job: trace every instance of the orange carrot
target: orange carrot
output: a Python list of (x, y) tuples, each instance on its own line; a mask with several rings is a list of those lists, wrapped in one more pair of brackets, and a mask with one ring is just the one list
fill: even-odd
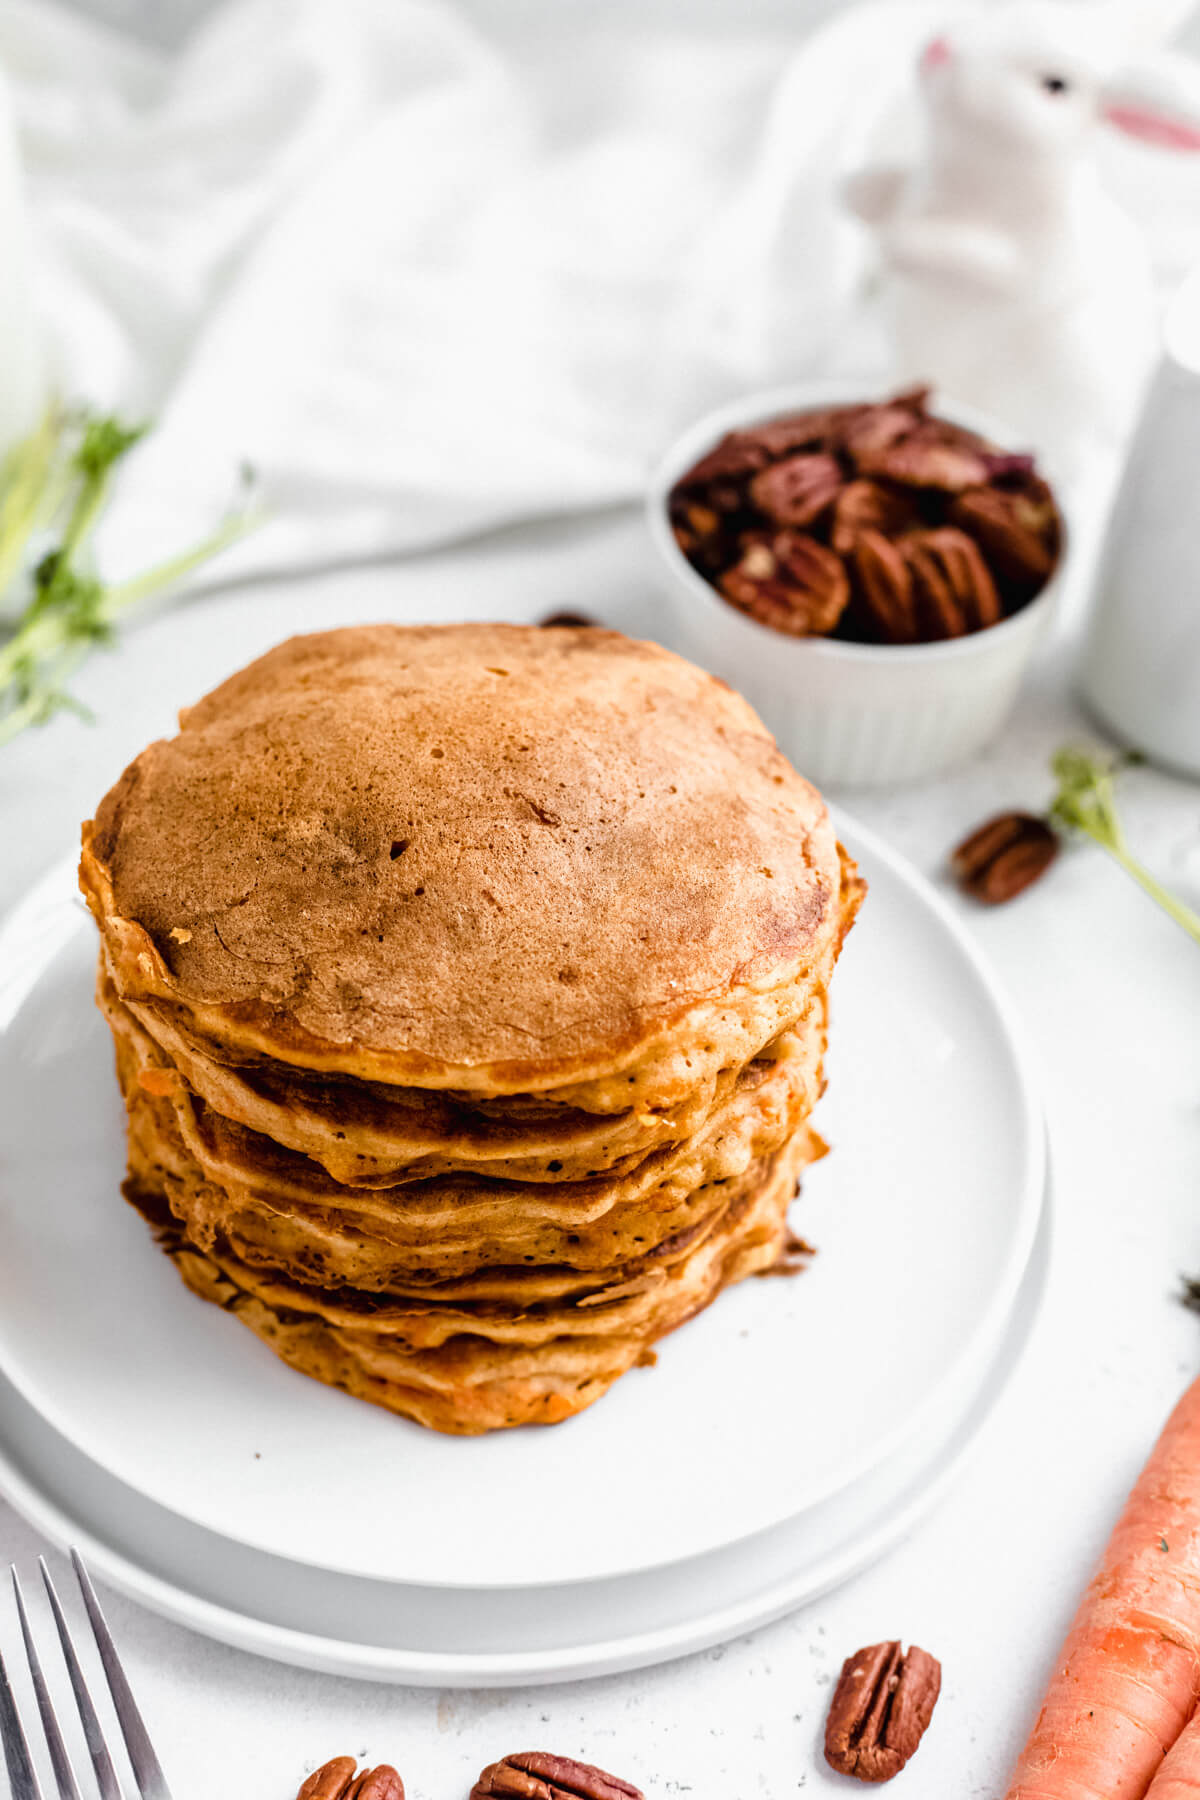
[(1196, 1381), (1176, 1406), (1131, 1494), (1061, 1650), (1038, 1718), (1017, 1766), (1005, 1800), (1143, 1800), (1168, 1750), (1176, 1743), (1200, 1696), (1200, 1381)]
[(1162, 1763), (1148, 1790), (1147, 1800), (1196, 1800), (1200, 1793), (1200, 1712), (1194, 1712), (1191, 1719)]

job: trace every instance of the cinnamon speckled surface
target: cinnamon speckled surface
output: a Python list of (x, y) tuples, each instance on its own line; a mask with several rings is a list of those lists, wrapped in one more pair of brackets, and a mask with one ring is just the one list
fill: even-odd
[[(1098, 854), (1080, 848), (1011, 909), (981, 913), (944, 886), (946, 850), (992, 809), (1045, 802), (1048, 753), (1067, 736), (1093, 735), (1070, 695), (1071, 643), (1052, 645), (1002, 742), (940, 783), (845, 802), (936, 881), (998, 970), (1037, 1050), (1052, 1131), (1057, 1209), (1049, 1289), (1031, 1347), (960, 1480), (917, 1532), (876, 1568), (775, 1626), (672, 1666), (578, 1685), (512, 1692), (413, 1693), (285, 1669), (204, 1641), (110, 1595), (108, 1611), (178, 1800), (226, 1792), (240, 1800), (291, 1800), (308, 1769), (342, 1750), (401, 1768), (411, 1800), (460, 1800), (483, 1765), (512, 1748), (542, 1747), (585, 1757), (639, 1784), (649, 1796), (741, 1800), (849, 1792), (819, 1761), (824, 1708), (842, 1658), (862, 1644), (903, 1633), (943, 1660), (945, 1687), (926, 1740), (896, 1795), (995, 1800), (1092, 1560), (1167, 1410), (1200, 1363), (1200, 1322), (1172, 1300), (1180, 1269), (1200, 1270), (1200, 1076), (1195, 1055), (1200, 969), (1198, 951)], [(392, 572), (248, 596), (231, 637), (198, 648), (199, 602), (169, 623), (141, 627), (116, 656), (98, 656), (80, 685), (103, 722), (90, 732), (68, 717), (6, 750), (0, 760), (0, 813), (6, 833), (0, 896), (7, 905), (72, 841), (80, 817), (146, 741), (170, 729), (174, 707), (288, 631), (385, 616), (398, 587)], [(495, 540), (411, 567), (408, 590), (479, 614), (511, 592), (591, 611), (632, 632), (653, 636), (658, 617), (638, 522), (616, 518)], [(1145, 768), (1129, 773), (1121, 793), (1130, 834), (1149, 864), (1200, 903), (1200, 788)], [(0, 1559), (30, 1564), (42, 1543), (0, 1505)], [(11, 1616), (0, 1607), (0, 1649), (13, 1648)]]

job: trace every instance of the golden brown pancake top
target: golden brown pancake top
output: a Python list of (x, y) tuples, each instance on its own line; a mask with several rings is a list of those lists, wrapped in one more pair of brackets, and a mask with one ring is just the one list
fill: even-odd
[(791, 768), (748, 705), (727, 686), (665, 650), (603, 630), (468, 624), (436, 627), (369, 626), (291, 638), (184, 712), (178, 736), (149, 745), (103, 800), (86, 841), (105, 888), (106, 925), (147, 934), (162, 981), (182, 1003), (214, 1006), (283, 1047), (362, 1046), (398, 1056), (412, 1079), (527, 1078), (536, 1084), (615, 1064), (642, 1043), (672, 1030), (719, 1032), (721, 1002), (801, 980), (843, 927), (836, 839), (819, 794)]

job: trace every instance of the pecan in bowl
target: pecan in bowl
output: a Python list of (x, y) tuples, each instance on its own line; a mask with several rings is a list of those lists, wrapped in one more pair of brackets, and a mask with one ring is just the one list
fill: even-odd
[(1004, 427), (936, 405), (922, 388), (881, 397), (812, 381), (722, 406), (697, 421), (668, 448), (647, 485), (647, 532), (680, 649), (745, 695), (791, 760), (819, 785), (890, 786), (934, 777), (979, 751), (1004, 725), (1052, 611), (1070, 544), (1054, 494), (1033, 456), (1004, 442)]
[(1047, 586), (1061, 556), (1063, 529), (1054, 496), (1029, 455), (1000, 448), (975, 431), (930, 411), (928, 390), (917, 389), (880, 402), (813, 407), (728, 431), (674, 481), (665, 504), (674, 542), (693, 569), (729, 603), (763, 624), (791, 636), (829, 636), (850, 642), (905, 646), (965, 636), (997, 626), (1029, 604)]

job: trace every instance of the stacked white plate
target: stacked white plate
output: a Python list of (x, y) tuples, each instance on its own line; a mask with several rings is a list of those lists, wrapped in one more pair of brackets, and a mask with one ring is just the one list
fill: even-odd
[(1017, 1032), (984, 966), (930, 888), (872, 837), (843, 818), (838, 822), (872, 889), (835, 979), (830, 1095), (817, 1119), (834, 1153), (807, 1177), (793, 1220), (819, 1253), (795, 1279), (746, 1282), (661, 1346), (656, 1370), (631, 1372), (596, 1408), (561, 1426), (466, 1440), (441, 1438), (291, 1373), (234, 1321), (190, 1296), (120, 1194), (123, 1119), (106, 1031), (91, 1003), (95, 932), (75, 893), (72, 857), (31, 893), (0, 935), (0, 1491), (53, 1541), (77, 1543), (99, 1575), (158, 1610), (226, 1641), (303, 1665), (407, 1683), (498, 1685), (588, 1675), (662, 1660), (742, 1632), (846, 1578), (897, 1540), (949, 1482), (1016, 1362), (1039, 1297), (1046, 1233), (1043, 1125)]

